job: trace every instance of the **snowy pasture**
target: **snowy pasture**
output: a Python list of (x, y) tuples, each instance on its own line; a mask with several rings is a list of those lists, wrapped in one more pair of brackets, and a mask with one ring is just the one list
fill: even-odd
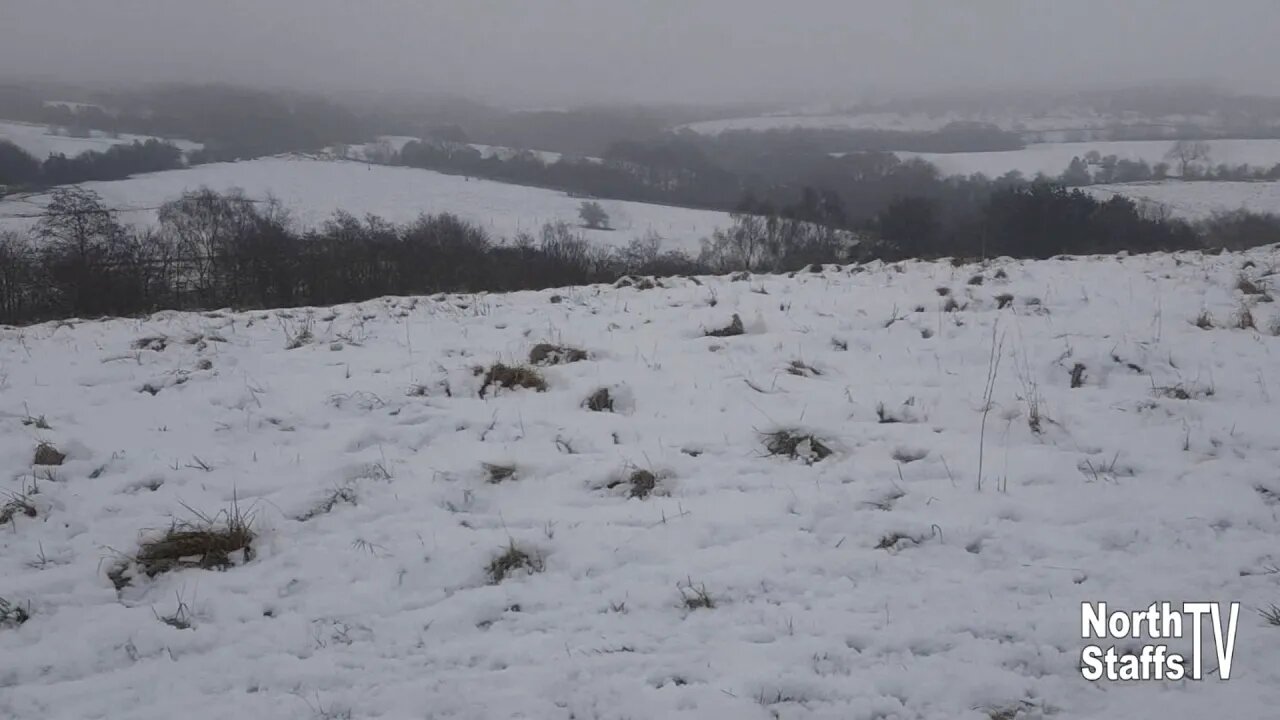
[(1161, 205), (1174, 215), (1191, 219), (1203, 219), (1215, 213), (1245, 210), (1261, 213), (1280, 213), (1280, 182), (1268, 181), (1244, 182), (1220, 181), (1200, 181), (1186, 182), (1172, 180), (1160, 182), (1146, 182), (1089, 186), (1082, 189), (1104, 200), (1116, 195), (1121, 195), (1137, 201)]
[[(145, 136), (120, 134), (113, 137), (109, 134), (101, 131), (90, 131), (89, 137), (72, 137), (51, 132), (49, 126), (11, 121), (0, 121), (0, 140), (8, 140), (38, 160), (43, 160), (51, 154), (62, 154), (71, 157), (92, 151), (104, 151), (114, 145), (131, 143), (135, 141), (145, 141), (152, 138)], [(185, 152), (201, 149), (201, 144), (183, 140), (168, 140)]]
[[(326, 309), (193, 313), (0, 329), (0, 487), (12, 510), (0, 532), (0, 596), (29, 617), (0, 625), (0, 717), (29, 720), (108, 718), (868, 718), (927, 720), (1273, 717), (1280, 700), (1280, 631), (1258, 612), (1280, 602), (1280, 435), (1276, 428), (1280, 340), (1267, 331), (1280, 314), (1255, 291), (1275, 290), (1275, 247), (1239, 254), (1080, 258), (963, 266), (914, 262), (745, 278), (666, 279), (653, 289), (592, 287), (501, 295), (388, 298)], [(1087, 683), (1080, 676), (1082, 600), (1138, 610), (1157, 600), (1243, 602), (1230, 682)], [(250, 518), (251, 546), (144, 571), (147, 549), (172, 529), (221, 529), (226, 513)], [(488, 367), (527, 362), (542, 357), (541, 389), (485, 387)], [(737, 314), (743, 334), (711, 337)]]
[[(85, 187), (100, 193), (107, 205), (120, 209), (121, 221), (142, 226), (156, 222), (156, 208), (188, 191), (206, 187), (220, 191), (238, 188), (253, 198), (277, 197), (303, 227), (315, 227), (341, 209), (359, 216), (371, 213), (393, 222), (410, 222), (422, 213), (451, 212), (484, 228), (496, 238), (510, 238), (522, 231), (537, 234), (545, 223), (562, 221), (577, 225), (580, 200), (556, 191), (438, 173), (413, 168), (372, 165), (359, 162), (288, 157), (275, 157), (239, 162), (202, 165), (191, 168), (149, 174), (118, 181), (84, 183)], [(697, 251), (703, 238), (709, 237), (715, 229), (729, 224), (728, 214), (635, 202), (601, 200), (613, 230), (580, 230), (588, 239), (600, 244), (622, 246), (651, 232), (663, 237), (663, 248)], [(23, 227), (33, 224), (47, 197), (37, 196), (0, 200), (0, 226)]]
[[(1072, 159), (1096, 150), (1103, 156), (1114, 155), (1121, 159), (1136, 161), (1141, 160), (1153, 165), (1160, 162), (1169, 162), (1164, 158), (1173, 145), (1173, 141), (1128, 141), (1032, 144), (1021, 150), (963, 153), (897, 153), (901, 158), (918, 157), (935, 165), (946, 175), (967, 175), (979, 173), (995, 178), (1011, 171), (1018, 171), (1029, 177), (1042, 173), (1055, 178), (1066, 170)], [(1206, 140), (1210, 148), (1210, 165), (1224, 164), (1234, 167), (1245, 164), (1257, 167), (1269, 168), (1280, 162), (1280, 140)]]

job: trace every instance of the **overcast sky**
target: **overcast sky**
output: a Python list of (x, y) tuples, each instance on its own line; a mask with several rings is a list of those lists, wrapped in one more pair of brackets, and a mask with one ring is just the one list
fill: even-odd
[(1280, 0), (681, 0), (0, 0), (0, 72), (82, 81), (161, 80), (212, 80), (318, 89), (367, 88), (448, 91), (512, 105), (551, 105), (595, 100), (723, 102), (805, 98), (848, 101), (870, 90), (911, 94), (942, 89), (1061, 85), (1177, 79), (1217, 80), (1239, 90), (1280, 94)]

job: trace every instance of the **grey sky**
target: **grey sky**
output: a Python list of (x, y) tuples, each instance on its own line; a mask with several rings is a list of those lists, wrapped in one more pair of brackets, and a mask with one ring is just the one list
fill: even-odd
[(1278, 0), (648, 0), (0, 0), (0, 71), (72, 80), (212, 80), (318, 89), (364, 88), (450, 91), (509, 104), (532, 105), (590, 101), (751, 101), (783, 98), (852, 99), (869, 90), (911, 93), (934, 90), (1187, 79), (1214, 79), (1238, 90), (1280, 93), (1280, 53), (1272, 36), (1280, 25)]

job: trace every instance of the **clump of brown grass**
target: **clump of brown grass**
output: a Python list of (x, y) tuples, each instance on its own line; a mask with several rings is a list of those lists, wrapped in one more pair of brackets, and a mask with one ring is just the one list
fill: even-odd
[(507, 389), (520, 388), (532, 389), (538, 392), (544, 392), (547, 388), (547, 383), (541, 374), (534, 368), (518, 366), (510, 366), (500, 363), (494, 363), (487, 371), (479, 394), (482, 399), (491, 386)]
[(20, 515), (30, 518), (37, 518), (37, 509), (29, 500), (27, 494), (10, 494), (9, 499), (0, 505), (0, 526), (12, 522), (14, 518)]
[(487, 566), (486, 571), (492, 584), (497, 584), (523, 570), (528, 574), (542, 572), (545, 568), (545, 561), (537, 551), (528, 552), (517, 545), (513, 538), (506, 549), (500, 554), (493, 558)]
[(1007, 293), (1003, 293), (996, 296), (995, 299), (997, 303), (997, 309), (1003, 309), (1012, 305), (1014, 301), (1014, 295)]
[(681, 594), (683, 606), (688, 610), (706, 609), (713, 609), (717, 606), (715, 600), (706, 589), (705, 584), (693, 585), (691, 578), (683, 584), (678, 584), (677, 588)]
[(732, 316), (731, 322), (726, 326), (720, 329), (710, 330), (704, 334), (708, 337), (726, 337), (737, 336), (745, 334), (745, 327), (739, 315), (735, 313)]
[(546, 366), (578, 362), (587, 360), (590, 356), (586, 351), (576, 348), (545, 343), (541, 343), (534, 346), (530, 352), (529, 362), (534, 365)]
[(136, 339), (131, 344), (132, 349), (139, 350), (163, 351), (167, 347), (168, 339), (163, 336), (149, 336)]
[(316, 505), (295, 518), (300, 521), (308, 521), (320, 515), (332, 512), (338, 504), (348, 504), (353, 506), (357, 504), (357, 497), (354, 487), (338, 487)]
[(1236, 288), (1246, 295), (1267, 295), (1266, 291), (1263, 287), (1256, 283), (1245, 275), (1241, 274), (1238, 278)]
[(941, 286), (935, 289), (937, 294), (942, 297), (946, 297), (951, 294), (951, 290), (949, 287)]
[(47, 442), (40, 442), (35, 449), (32, 464), (43, 466), (58, 466), (62, 465), (67, 456), (51, 444)]
[(132, 560), (143, 573), (151, 577), (167, 572), (189, 568), (224, 570), (233, 566), (233, 555), (240, 552), (246, 562), (253, 558), (252, 543), (257, 535), (252, 528), (254, 513), (242, 511), (237, 501), (233, 501), (232, 506), (211, 517), (187, 508), (195, 517), (194, 521), (175, 522), (160, 536), (143, 542)]
[(794, 360), (789, 365), (787, 369), (787, 373), (800, 377), (814, 377), (821, 376), (823, 373), (815, 368), (800, 360)]
[(1206, 309), (1197, 317), (1194, 323), (1199, 329), (1208, 330), (1214, 328), (1215, 326), (1212, 316)]
[(832, 455), (833, 451), (825, 444), (813, 435), (793, 430), (783, 429), (763, 434), (763, 442), (768, 453), (773, 456), (785, 456), (792, 459), (798, 459), (810, 464), (821, 461)]
[(1248, 330), (1256, 330), (1256, 323), (1251, 311), (1247, 305), (1242, 304), (1233, 319), (1233, 324), (1237, 329)]
[(971, 277), (968, 281), (968, 285), (973, 286), (980, 286), (984, 284), (985, 279), (980, 273)]
[(610, 490), (625, 484), (630, 485), (628, 496), (632, 498), (645, 499), (656, 491), (658, 484), (658, 478), (653, 472), (643, 469), (636, 469), (629, 474), (626, 480), (617, 480), (607, 485)]
[(15, 628), (22, 625), (30, 619), (30, 614), (29, 607), (25, 608), (20, 605), (14, 604), (0, 596), (0, 628)]
[(1082, 387), (1084, 384), (1085, 374), (1087, 367), (1081, 363), (1075, 363), (1070, 373), (1071, 381), (1071, 388), (1076, 389)]
[(516, 473), (516, 467), (513, 465), (506, 465), (489, 463), (485, 462), (482, 466), (491, 484), (497, 484), (514, 477)]
[(588, 396), (582, 405), (593, 412), (614, 412), (614, 400), (608, 387), (601, 387)]

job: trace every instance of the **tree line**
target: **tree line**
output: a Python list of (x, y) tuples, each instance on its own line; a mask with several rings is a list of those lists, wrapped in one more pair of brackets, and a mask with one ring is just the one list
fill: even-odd
[(91, 151), (70, 157), (62, 153), (52, 154), (41, 162), (13, 143), (0, 138), (0, 186), (6, 186), (10, 192), (89, 182), (122, 179), (138, 174), (179, 168), (184, 166), (182, 151), (172, 144), (153, 139), (112, 146), (103, 151)]
[(545, 225), (539, 233), (499, 239), (451, 214), (422, 215), (414, 222), (396, 225), (375, 216), (360, 218), (340, 211), (316, 229), (299, 229), (279, 203), (205, 189), (187, 193), (161, 207), (156, 227), (126, 228), (94, 192), (75, 187), (57, 189), (31, 233), (0, 232), (0, 324), (20, 324), (70, 317), (131, 316), (166, 309), (252, 308), (326, 305), (390, 295), (526, 290), (615, 281), (629, 275), (670, 276), (738, 271), (789, 272), (819, 264), (913, 257), (1046, 257), (1058, 254), (1246, 247), (1280, 240), (1280, 217), (1236, 213), (1198, 224), (1149, 215), (1124, 197), (1102, 202), (1080, 191), (1044, 184), (1000, 188), (992, 193), (976, 216), (964, 223), (945, 225), (934, 201), (919, 197), (901, 197), (877, 216), (866, 233), (838, 228), (837, 195), (812, 189), (781, 207), (748, 197), (726, 226), (704, 239), (698, 254), (663, 249), (663, 238), (651, 234), (617, 250), (588, 243), (576, 229), (562, 223)]

